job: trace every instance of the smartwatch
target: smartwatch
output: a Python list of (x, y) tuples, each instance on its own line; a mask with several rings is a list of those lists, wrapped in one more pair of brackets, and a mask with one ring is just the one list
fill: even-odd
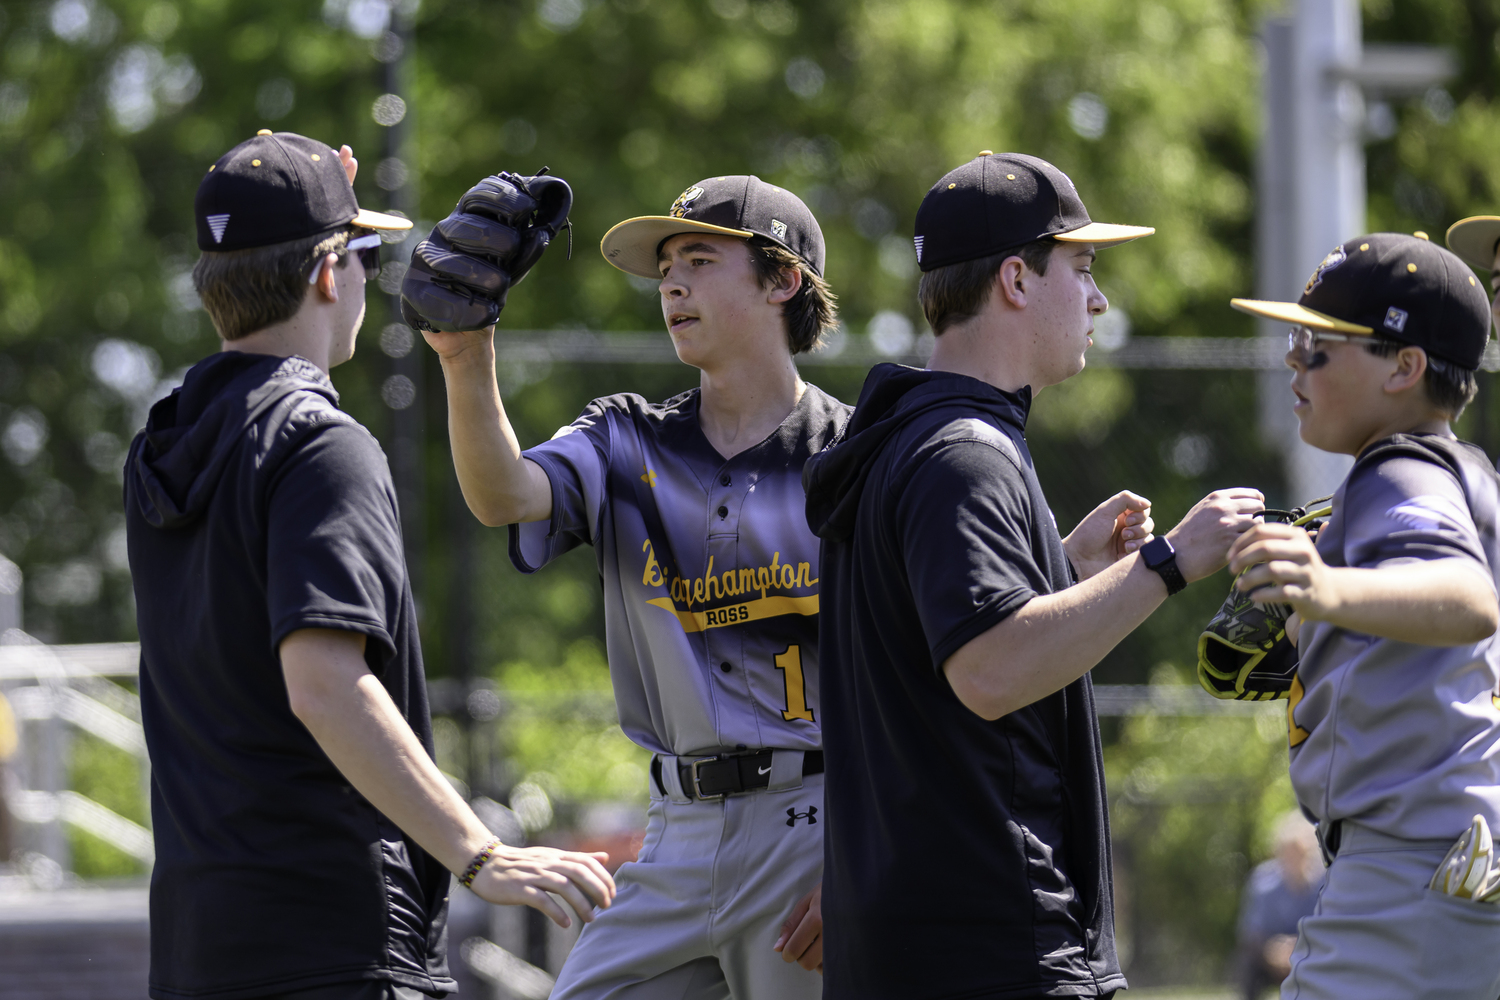
[(1187, 587), (1187, 583), (1177, 565), (1175, 549), (1165, 537), (1158, 536), (1141, 548), (1139, 552), (1147, 568), (1159, 574), (1167, 586), (1169, 596), (1175, 595)]

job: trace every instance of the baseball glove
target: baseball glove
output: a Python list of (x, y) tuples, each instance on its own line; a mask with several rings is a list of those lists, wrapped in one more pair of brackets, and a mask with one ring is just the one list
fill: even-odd
[(1483, 815), (1475, 814), (1469, 829), (1460, 836), (1439, 866), (1429, 884), (1432, 890), (1456, 897), (1489, 903), (1500, 903), (1500, 858), (1496, 857), (1495, 845), (1488, 824)]
[[(1201, 686), (1216, 698), (1257, 701), (1287, 698), (1298, 664), (1297, 650), (1286, 636), (1285, 624), (1292, 610), (1283, 604), (1259, 604), (1232, 585), (1228, 598), (1199, 637), (1197, 675)], [(1263, 512), (1264, 519), (1304, 527), (1314, 536), (1331, 510), (1328, 496), (1289, 511), (1268, 509)]]
[(567, 222), (573, 199), (569, 184), (543, 172), (528, 178), (508, 172), (486, 177), (464, 194), (453, 211), (415, 248), (401, 288), (401, 313), (408, 324), (419, 330), (450, 332), (482, 329), (495, 324), (504, 306), (509, 288), (518, 283), (539, 259), (555, 235)]

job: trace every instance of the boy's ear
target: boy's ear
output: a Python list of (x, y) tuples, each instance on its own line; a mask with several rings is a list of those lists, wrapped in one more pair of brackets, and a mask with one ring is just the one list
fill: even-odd
[(1023, 308), (1027, 305), (1025, 286), (1023, 279), (1027, 271), (1024, 263), (1019, 256), (1013, 256), (1004, 260), (996, 273), (995, 286), (1003, 300), (1015, 308)]
[(325, 256), (314, 286), (321, 297), (331, 303), (336, 303), (339, 297), (334, 273), (339, 259), (336, 254), (330, 253)]
[(794, 267), (780, 269), (774, 283), (769, 291), (770, 302), (779, 303), (785, 303), (795, 296), (802, 286), (803, 276), (800, 270)]
[(1395, 356), (1396, 368), (1387, 378), (1384, 388), (1386, 392), (1394, 394), (1406, 391), (1421, 384), (1428, 366), (1426, 353), (1423, 349), (1416, 347), (1402, 347)]

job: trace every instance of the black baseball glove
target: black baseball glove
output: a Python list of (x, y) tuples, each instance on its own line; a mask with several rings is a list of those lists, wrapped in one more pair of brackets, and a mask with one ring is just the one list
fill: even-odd
[(484, 178), (462, 197), (456, 207), (415, 249), (400, 292), (403, 318), (415, 329), (447, 332), (477, 330), (495, 324), (503, 308), (509, 288), (523, 279), (567, 220), (574, 196), (565, 180), (545, 174), (545, 170), (532, 178), (505, 172)]
[[(1199, 637), (1197, 675), (1201, 686), (1216, 698), (1255, 701), (1287, 698), (1298, 664), (1298, 653), (1284, 630), (1292, 609), (1282, 604), (1256, 604), (1249, 595), (1232, 587), (1228, 598)], [(1263, 510), (1264, 519), (1303, 527), (1315, 536), (1331, 511), (1327, 496), (1290, 511)]]

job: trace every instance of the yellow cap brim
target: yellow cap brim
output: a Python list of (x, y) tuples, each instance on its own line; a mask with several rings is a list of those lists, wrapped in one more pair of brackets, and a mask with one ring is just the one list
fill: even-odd
[(1295, 303), (1236, 298), (1231, 300), (1231, 306), (1239, 311), (1295, 325), (1307, 326), (1312, 329), (1353, 334), (1373, 334), (1373, 328), (1352, 323), (1329, 316)]
[(360, 209), (358, 213), (351, 221), (351, 225), (377, 230), (410, 230), (413, 226), (413, 222), (409, 219), (397, 216)]
[(1495, 268), (1497, 244), (1500, 240), (1500, 216), (1476, 216), (1460, 220), (1447, 229), (1446, 240), (1448, 248), (1465, 262), (1486, 277), (1490, 276)]
[(1155, 228), (1101, 223), (1091, 223), (1078, 229), (1052, 236), (1058, 241), (1070, 243), (1091, 243), (1097, 248), (1104, 248), (1121, 244), (1154, 234)]
[(649, 216), (628, 219), (612, 227), (601, 240), (600, 251), (607, 261), (626, 273), (646, 278), (659, 279), (661, 275), (658, 264), (657, 249), (666, 238), (683, 233), (700, 232), (748, 239), (757, 235), (751, 231), (734, 229), (674, 217)]

